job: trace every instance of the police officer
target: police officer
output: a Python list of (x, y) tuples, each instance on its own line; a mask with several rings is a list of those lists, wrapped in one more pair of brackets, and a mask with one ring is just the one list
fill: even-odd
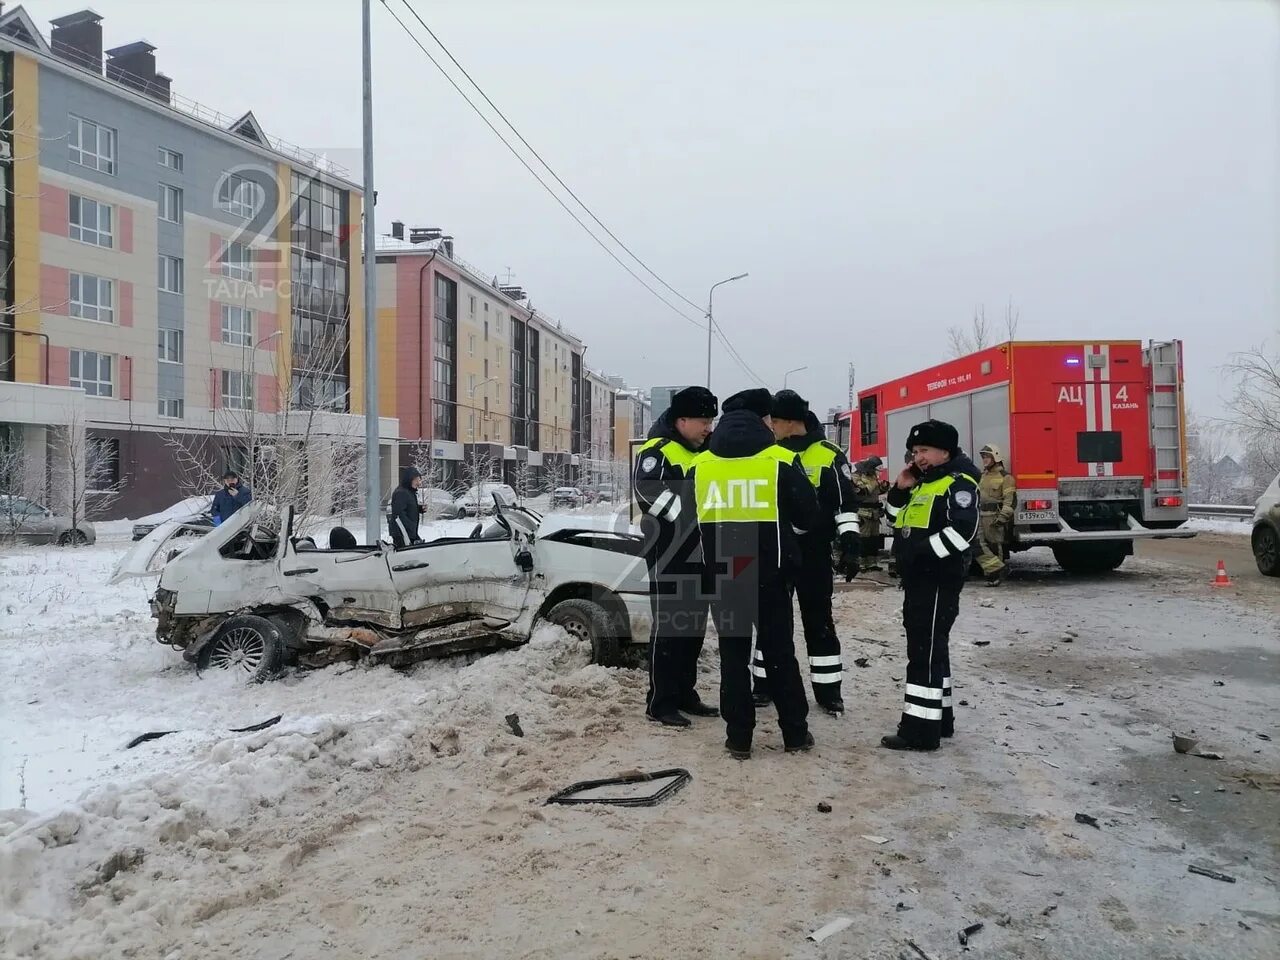
[(1000, 448), (988, 443), (979, 450), (983, 470), (979, 483), (980, 501), (980, 521), (981, 535), (977, 542), (979, 549), (978, 562), (989, 586), (998, 586), (1006, 575), (1008, 569), (1003, 557), (1015, 511), (1016, 489), (1014, 478), (1007, 473)]
[(644, 554), (649, 574), (652, 623), (649, 656), (650, 679), (646, 705), (646, 716), (667, 726), (688, 727), (691, 721), (684, 715), (717, 716), (716, 708), (703, 703), (695, 689), (698, 657), (702, 648), (706, 627), (707, 601), (702, 592), (701, 567), (696, 555), (696, 530), (691, 516), (681, 517), (681, 493), (687, 471), (709, 435), (718, 410), (717, 398), (706, 388), (694, 385), (674, 394), (669, 408), (655, 421), (636, 456), (633, 490), (645, 539)]
[(880, 497), (888, 490), (889, 484), (879, 479), (878, 472), (884, 461), (878, 456), (872, 456), (855, 465), (853, 481), (862, 541), (859, 555), (861, 570), (866, 571), (877, 571), (881, 569), (878, 563), (878, 555), (883, 546), (880, 522), (883, 509)]
[(949, 423), (931, 420), (913, 426), (906, 441), (914, 462), (902, 471), (887, 496), (886, 511), (894, 519), (897, 566), (904, 592), (903, 614), (908, 650), (904, 706), (897, 734), (882, 738), (882, 746), (897, 750), (936, 750), (941, 737), (953, 735), (949, 634), (956, 617), (970, 559), (970, 546), (978, 527), (977, 469), (959, 447), (957, 430)]
[(755, 721), (750, 666), (753, 627), (770, 679), (786, 752), (807, 751), (814, 743), (807, 724), (808, 704), (794, 650), (790, 583), (801, 565), (797, 536), (815, 526), (818, 510), (813, 488), (795, 463), (795, 455), (776, 445), (768, 424), (772, 398), (766, 389), (744, 391), (725, 400), (723, 415), (706, 447), (686, 474), (681, 511), (696, 517), (713, 620), (717, 628), (721, 660), (721, 710), (727, 729), (726, 749), (738, 760), (750, 757)]
[[(799, 457), (800, 465), (816, 491), (819, 505), (819, 521), (799, 540), (801, 566), (793, 588), (799, 601), (815, 701), (832, 716), (840, 716), (844, 709), (841, 693), (842, 669), (839, 643), (832, 615), (833, 578), (832, 557), (833, 540), (840, 540), (840, 571), (848, 582), (857, 574), (860, 541), (851, 466), (840, 448), (826, 440), (824, 430), (807, 403), (796, 391), (782, 390), (772, 400), (772, 429), (779, 446)], [(755, 704), (760, 707), (769, 701), (768, 684), (762, 651), (758, 646), (753, 664)]]

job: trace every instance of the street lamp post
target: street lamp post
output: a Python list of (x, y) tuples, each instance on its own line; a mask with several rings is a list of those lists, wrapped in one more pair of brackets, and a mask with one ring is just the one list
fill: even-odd
[(376, 305), (376, 238), (375, 207), (377, 195), (374, 182), (371, 0), (362, 0), (362, 90), (363, 112), (363, 157), (364, 165), (362, 238), (363, 242), (364, 349), (365, 357), (365, 471), (366, 528), (367, 544), (377, 543), (381, 534), (381, 498), (378, 392), (377, 314)]
[[(491, 376), (480, 382), (468, 390), (468, 404), (471, 411), (471, 416), (474, 416), (474, 404), (476, 391), (490, 383), (497, 382), (497, 377)], [(470, 442), (475, 443), (475, 429), (473, 424), (469, 429)]]
[(714, 291), (718, 286), (748, 277), (748, 273), (739, 274), (717, 282), (710, 287), (708, 298), (708, 306), (706, 314), (707, 320), (707, 371), (706, 384), (708, 391), (711, 386), (711, 369), (713, 322), (713, 299)]
[(786, 389), (787, 385), (787, 381), (791, 373), (800, 372), (808, 369), (807, 365), (791, 369), (784, 374), (783, 389)]

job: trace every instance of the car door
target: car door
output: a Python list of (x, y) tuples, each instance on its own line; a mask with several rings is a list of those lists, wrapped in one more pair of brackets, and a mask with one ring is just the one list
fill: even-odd
[(400, 603), (389, 573), (383, 550), (380, 546), (349, 549), (299, 549), (297, 538), (288, 538), (279, 565), (280, 589), (289, 598), (315, 600), (324, 610), (328, 618), (339, 622), (368, 622), (394, 629), (400, 626)]
[(42, 505), (25, 499), (19, 499), (19, 510), (25, 511), (25, 519), (21, 521), (23, 538), (36, 543), (46, 543), (51, 542), (55, 539), (57, 526), (56, 521), (51, 512)]
[(386, 560), (402, 613), (404, 626), (420, 626), (473, 617), (515, 621), (522, 610), (529, 590), (529, 577), (517, 565), (515, 557), (518, 547), (508, 529), (496, 520), (488, 520), (480, 529), (488, 537), (447, 538), (387, 552)]

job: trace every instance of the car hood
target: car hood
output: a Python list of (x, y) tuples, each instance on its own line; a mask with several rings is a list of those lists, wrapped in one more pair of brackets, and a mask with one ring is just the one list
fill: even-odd
[(162, 511), (138, 518), (132, 522), (136, 525), (158, 525), (170, 520), (184, 520), (197, 518), (211, 509), (212, 495), (202, 495), (188, 498)]
[[(233, 517), (210, 532), (204, 526), (192, 528), (182, 520), (169, 520), (162, 523), (131, 547), (115, 566), (107, 584), (114, 585), (131, 578), (154, 577), (161, 574), (173, 551), (183, 552), (191, 547), (204, 544), (206, 540), (214, 541), (218, 547), (252, 522), (261, 514), (269, 509), (269, 504), (258, 501), (241, 508)], [(206, 536), (179, 539), (177, 535), (191, 528)]]
[(536, 535), (541, 539), (566, 530), (574, 531), (579, 530), (586, 531), (641, 535), (640, 528), (630, 523), (626, 515), (618, 513), (588, 515), (568, 514), (549, 514), (541, 518)]

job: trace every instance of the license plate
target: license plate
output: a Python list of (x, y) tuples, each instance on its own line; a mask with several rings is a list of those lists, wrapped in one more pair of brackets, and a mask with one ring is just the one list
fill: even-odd
[(1015, 522), (1026, 522), (1055, 521), (1058, 515), (1051, 511), (1026, 511), (1016, 513)]

